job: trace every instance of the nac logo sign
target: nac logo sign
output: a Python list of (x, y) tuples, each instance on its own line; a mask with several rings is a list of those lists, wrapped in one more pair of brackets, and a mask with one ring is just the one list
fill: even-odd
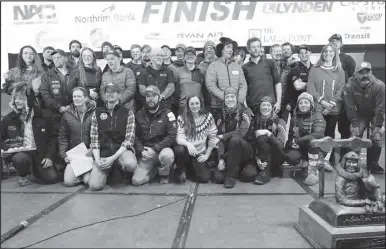
[(14, 17), (14, 24), (42, 24), (57, 23), (56, 17), (55, 6), (56, 5), (28, 5), (20, 6), (18, 5), (13, 7)]

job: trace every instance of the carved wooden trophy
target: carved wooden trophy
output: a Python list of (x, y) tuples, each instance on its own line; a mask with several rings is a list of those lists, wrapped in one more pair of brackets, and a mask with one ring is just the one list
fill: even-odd
[(385, 195), (381, 194), (379, 185), (367, 169), (366, 160), (357, 153), (363, 148), (369, 148), (372, 144), (371, 140), (367, 139), (354, 138), (346, 139), (333, 139), (328, 137), (311, 141), (311, 145), (320, 149), (325, 152), (331, 151), (334, 148), (346, 147), (351, 149), (335, 167), (337, 174), (335, 182), (335, 196), (324, 198), (324, 170), (322, 164), (322, 155), (319, 156), (320, 160), (319, 175), (319, 197), (308, 206), (299, 207), (299, 223), (295, 225), (298, 231), (316, 248), (385, 248)]

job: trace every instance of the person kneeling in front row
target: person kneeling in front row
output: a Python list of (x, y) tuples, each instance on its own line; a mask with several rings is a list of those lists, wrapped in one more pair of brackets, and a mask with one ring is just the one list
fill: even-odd
[(136, 132), (135, 147), (137, 155), (139, 158), (138, 166), (135, 171), (132, 180), (133, 185), (140, 185), (149, 182), (157, 173), (157, 169), (161, 178), (160, 180), (161, 184), (165, 184), (169, 182), (169, 175), (171, 167), (174, 161), (174, 155), (173, 151), (170, 147), (174, 144), (176, 137), (177, 130), (176, 125), (176, 119), (173, 112), (161, 105), (161, 94), (159, 88), (152, 85), (147, 87), (145, 95), (145, 106), (137, 113), (136, 124)]
[(124, 106), (119, 104), (120, 92), (120, 87), (112, 82), (101, 88), (105, 93), (106, 102), (104, 107), (98, 107), (93, 114), (90, 135), (91, 143), (90, 145), (95, 161), (94, 165), (91, 171), (89, 182), (89, 188), (92, 190), (100, 190), (104, 188), (109, 174), (113, 165), (119, 165), (123, 171), (130, 172), (134, 172), (137, 165), (137, 160), (135, 156), (134, 144), (135, 138), (135, 117), (133, 112)]
[[(44, 117), (41, 111), (35, 104), (33, 95), (27, 93), (27, 88), (25, 83), (19, 83), (14, 85), (10, 105), (12, 112), (5, 116), (1, 122), (0, 128), (1, 136), (1, 147), (2, 151), (1, 156), (7, 160), (11, 161), (14, 167), (18, 170), (20, 178), (18, 182), (20, 186), (25, 186), (30, 184), (30, 180), (27, 176), (31, 174), (32, 178), (43, 184), (52, 184), (58, 182), (59, 178), (57, 169), (55, 167), (53, 160), (57, 147), (57, 135), (53, 129), (51, 119)], [(28, 150), (6, 155), (3, 151), (18, 146)]]
[(220, 136), (218, 136), (219, 140), (217, 152), (218, 150), (219, 161), (217, 169), (214, 172), (214, 179), (217, 184), (221, 184), (224, 183), (224, 188), (233, 188), (236, 183), (237, 178), (244, 182), (252, 182), (257, 174), (256, 166), (252, 164), (253, 153), (252, 146), (243, 138), (247, 135), (251, 122), (252, 111), (248, 108), (241, 105), (237, 100), (237, 90), (230, 87), (224, 90), (224, 100), (223, 115), (216, 121)]

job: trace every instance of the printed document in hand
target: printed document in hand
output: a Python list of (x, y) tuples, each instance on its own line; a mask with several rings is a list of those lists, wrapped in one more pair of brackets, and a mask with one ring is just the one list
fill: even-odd
[(73, 170), (75, 176), (77, 177), (91, 170), (93, 165), (93, 158), (91, 157), (87, 157), (86, 155), (88, 151), (88, 150), (83, 142), (72, 149), (66, 152), (67, 157), (70, 159), (70, 164)]

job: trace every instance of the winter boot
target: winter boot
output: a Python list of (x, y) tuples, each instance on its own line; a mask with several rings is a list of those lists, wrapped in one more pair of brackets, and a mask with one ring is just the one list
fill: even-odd
[(260, 170), (260, 171), (256, 177), (254, 183), (254, 184), (259, 185), (263, 185), (267, 183), (271, 180), (271, 171), (270, 167), (272, 167), (266, 162), (267, 163), (262, 163), (266, 165), (267, 166), (259, 165), (258, 166)]
[(228, 177), (226, 177), (224, 181), (224, 188), (232, 188), (234, 187), (236, 183), (236, 179)]

